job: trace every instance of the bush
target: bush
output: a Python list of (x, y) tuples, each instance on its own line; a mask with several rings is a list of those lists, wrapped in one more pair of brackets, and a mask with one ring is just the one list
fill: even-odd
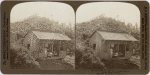
[(92, 49), (88, 47), (86, 48), (85, 48), (84, 52), (82, 52), (78, 50), (76, 50), (76, 61), (75, 59), (76, 63), (76, 68), (77, 68), (80, 69), (78, 68), (87, 69), (104, 69), (105, 67), (105, 66), (98, 57), (94, 56), (96, 55), (94, 54)]
[(75, 63), (77, 66), (80, 65), (81, 60), (82, 56), (82, 52), (76, 49), (75, 54)]
[(13, 69), (38, 69), (39, 67), (37, 65), (36, 63), (35, 65), (36, 61), (34, 61), (34, 59), (29, 56), (26, 50), (26, 49), (18, 47), (12, 46), (11, 44), (10, 51), (10, 67)]

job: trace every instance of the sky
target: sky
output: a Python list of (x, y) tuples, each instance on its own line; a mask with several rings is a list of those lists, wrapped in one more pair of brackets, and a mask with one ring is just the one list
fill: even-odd
[(10, 19), (10, 20), (13, 24), (13, 22), (22, 21), (28, 17), (36, 14), (39, 16), (49, 18), (50, 20), (54, 19), (52, 20), (57, 21), (60, 23), (66, 23), (68, 26), (71, 22), (72, 26), (72, 28), (75, 24), (75, 13), (73, 9), (70, 5), (64, 3), (54, 2), (26, 2), (24, 3), (20, 3), (14, 6), (11, 11), (10, 16), (11, 14)]
[[(95, 2), (91, 3), (88, 3), (80, 5), (76, 12), (76, 22), (79, 23), (88, 21), (94, 18), (103, 14), (105, 15), (103, 16), (114, 18), (121, 21), (125, 22), (125, 24), (130, 23), (133, 25), (135, 25), (135, 23), (137, 23), (139, 28), (140, 24), (140, 13), (139, 9), (135, 5), (127, 3), (119, 2)], [(11, 20), (9, 21), (14, 22), (21, 21), (30, 16), (33, 15), (37, 14), (39, 16), (49, 18), (50, 20), (53, 19), (54, 21), (58, 21), (60, 23), (66, 23), (68, 26), (70, 22), (72, 25), (72, 27), (74, 27), (75, 21), (75, 13), (73, 9), (70, 5), (64, 3), (54, 2), (24, 2), (26, 3), (21, 3), (14, 6), (11, 11)]]
[(139, 7), (137, 7), (134, 5), (129, 3), (117, 2), (94, 2), (92, 3), (87, 3), (82, 5), (77, 9), (76, 16), (76, 22), (79, 23), (88, 21), (94, 18), (103, 14), (105, 15), (103, 16), (114, 18), (121, 21), (125, 22), (125, 24), (130, 23), (134, 26), (136, 22), (137, 23), (139, 28), (140, 26), (140, 12), (138, 8)]

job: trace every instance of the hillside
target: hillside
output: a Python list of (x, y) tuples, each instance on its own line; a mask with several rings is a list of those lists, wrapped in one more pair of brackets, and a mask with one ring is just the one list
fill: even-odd
[(133, 26), (133, 25), (129, 23), (130, 24), (125, 25), (125, 23), (118, 20), (113, 19), (108, 17), (105, 17), (101, 15), (102, 16), (99, 16), (91, 20), (91, 21), (79, 23), (76, 24), (76, 34), (78, 41), (81, 41), (87, 39), (94, 31), (98, 30), (102, 30), (109, 31), (118, 32), (131, 33), (131, 35), (132, 35), (137, 39), (139, 40), (140, 36), (140, 31), (137, 27), (137, 25)]
[(33, 16), (30, 16), (22, 21), (20, 21), (13, 23), (10, 24), (10, 32), (11, 32), (10, 36), (15, 36), (15, 34), (19, 32), (24, 33), (25, 33), (32, 29), (48, 30), (56, 31), (54, 30), (60, 31), (68, 36), (72, 39), (73, 39), (76, 37), (74, 36), (75, 34), (73, 30), (73, 28), (69, 28), (69, 26), (67, 26), (67, 25), (63, 23), (64, 24), (60, 24), (59, 22), (52, 21), (54, 20), (49, 20), (49, 19), (44, 17), (40, 17), (36, 15), (31, 15)]

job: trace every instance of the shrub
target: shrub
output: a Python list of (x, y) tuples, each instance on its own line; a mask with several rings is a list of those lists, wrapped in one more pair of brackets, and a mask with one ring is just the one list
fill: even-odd
[(34, 59), (29, 56), (28, 53), (25, 48), (18, 47), (14, 46), (11, 45), (10, 50), (10, 67), (13, 69), (36, 69), (40, 68), (36, 65), (38, 64), (34, 64), (38, 62), (34, 62)]
[(94, 56), (96, 55), (94, 54), (92, 49), (88, 47), (86, 48), (84, 48), (86, 49), (82, 52), (78, 50), (80, 49), (76, 50), (76, 61), (75, 59), (77, 67), (75, 68), (89, 69), (104, 69), (105, 67), (105, 66), (98, 57)]

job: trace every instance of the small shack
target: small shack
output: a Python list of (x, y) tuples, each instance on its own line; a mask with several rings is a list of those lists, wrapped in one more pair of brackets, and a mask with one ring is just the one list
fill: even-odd
[(139, 41), (132, 36), (130, 34), (124, 33), (111, 32), (105, 31), (95, 31), (90, 37), (89, 41), (89, 45), (92, 49), (93, 48), (94, 51), (93, 51), (96, 55), (97, 56), (101, 59), (113, 59), (113, 58), (117, 59), (115, 58), (120, 59), (129, 59), (132, 54), (132, 51), (135, 45), (134, 44), (135, 41)]
[(30, 53), (29, 55), (33, 56), (35, 58), (41, 58), (45, 57), (54, 58), (61, 58), (65, 57), (68, 49), (67, 43), (71, 40), (69, 37), (64, 34), (60, 33), (62, 32), (54, 31), (49, 31), (35, 30), (31, 30), (33, 31), (29, 31), (24, 37), (23, 46), (29, 50), (28, 53)]

